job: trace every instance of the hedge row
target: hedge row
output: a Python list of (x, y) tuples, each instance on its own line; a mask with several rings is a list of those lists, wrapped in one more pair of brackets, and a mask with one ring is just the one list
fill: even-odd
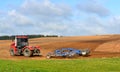
[[(58, 37), (58, 35), (26, 35), (30, 38), (34, 38), (47, 37)], [(13, 36), (0, 36), (0, 40), (10, 40), (14, 39), (16, 35), (11, 35)]]

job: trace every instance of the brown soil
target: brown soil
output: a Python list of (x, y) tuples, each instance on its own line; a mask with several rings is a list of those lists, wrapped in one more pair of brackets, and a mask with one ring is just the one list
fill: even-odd
[[(32, 46), (36, 46), (36, 45), (41, 47), (41, 50), (42, 56), (27, 57), (21, 56), (13, 56), (15, 57), (10, 56), (9, 51), (10, 45), (12, 41), (10, 40), (0, 40), (0, 59), (6, 59), (15, 60), (28, 59), (32, 59), (37, 60), (46, 59), (46, 57), (45, 57), (47, 53), (59, 48), (63, 48), (67, 47), (79, 49), (90, 49), (91, 51), (90, 56), (86, 57), (77, 57), (78, 59), (85, 58), (99, 58), (114, 57), (120, 57), (120, 35), (104, 35), (100, 36), (84, 36), (68, 37), (61, 37), (51, 38), (53, 37), (47, 38), (40, 38), (30, 39), (29, 43), (31, 47)], [(57, 58), (52, 58), (55, 59)], [(58, 57), (57, 59), (59, 59)], [(62, 59), (64, 59), (63, 57)]]
[(120, 51), (120, 40), (115, 40), (117, 41), (113, 41), (107, 42), (101, 45), (95, 49), (95, 51), (104, 52), (108, 52), (113, 53), (111, 52), (119, 53)]

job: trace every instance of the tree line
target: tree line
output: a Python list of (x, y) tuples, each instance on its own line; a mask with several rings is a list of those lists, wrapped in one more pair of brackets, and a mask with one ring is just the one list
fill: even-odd
[[(58, 37), (58, 35), (25, 35), (28, 36), (30, 38), (34, 38), (47, 37)], [(0, 40), (10, 40), (14, 39), (16, 35), (9, 36), (5, 35), (7, 36), (0, 36)]]

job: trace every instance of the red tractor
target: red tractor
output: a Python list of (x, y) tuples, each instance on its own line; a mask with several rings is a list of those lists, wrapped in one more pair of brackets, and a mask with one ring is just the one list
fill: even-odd
[(23, 55), (27, 57), (29, 57), (35, 55), (40, 55), (40, 47), (38, 46), (29, 46), (28, 40), (28, 36), (15, 36), (15, 39), (13, 43), (11, 44), (10, 53), (11, 56), (19, 55)]

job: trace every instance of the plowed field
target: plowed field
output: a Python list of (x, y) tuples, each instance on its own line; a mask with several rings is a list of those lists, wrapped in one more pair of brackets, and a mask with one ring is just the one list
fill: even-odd
[[(90, 49), (91, 51), (90, 56), (86, 57), (77, 57), (78, 59), (83, 58), (99, 58), (114, 57), (120, 57), (120, 35), (103, 35), (99, 36), (82, 36), (66, 37), (55, 37), (41, 38), (29, 39), (29, 45), (32, 46), (36, 46), (36, 45), (41, 47), (41, 52), (42, 56), (27, 57), (21, 56), (13, 56), (15, 57), (10, 56), (9, 52), (10, 44), (13, 42), (10, 40), (0, 40), (0, 59), (8, 59), (12, 60), (27, 59), (32, 59), (36, 60), (45, 59), (47, 58), (45, 57), (47, 53), (59, 48), (63, 48), (67, 47), (79, 49)], [(52, 59), (56, 59), (58, 58), (54, 58)], [(66, 58), (65, 59), (69, 59), (67, 58)], [(63, 59), (65, 58), (61, 58)]]

